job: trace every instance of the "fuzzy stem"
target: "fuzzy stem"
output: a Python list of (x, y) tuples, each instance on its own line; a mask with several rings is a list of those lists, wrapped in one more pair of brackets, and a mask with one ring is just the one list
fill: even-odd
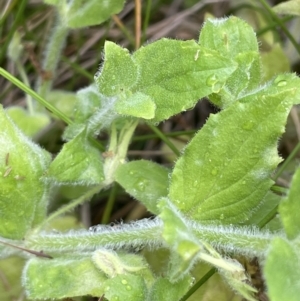
[(194, 222), (189, 224), (191, 228), (193, 228), (195, 235), (201, 240), (207, 242), (220, 251), (227, 254), (237, 254), (252, 258), (253, 257), (258, 257), (263, 258), (273, 238), (278, 236), (282, 236), (284, 235), (276, 232), (276, 235), (266, 231), (261, 231), (257, 228), (244, 227), (224, 226), (204, 226), (200, 224)]
[(61, 56), (61, 52), (64, 46), (69, 30), (63, 23), (60, 17), (57, 15), (57, 23), (53, 29), (51, 36), (48, 43), (43, 64), (43, 71), (48, 75), (46, 79), (41, 76), (38, 80), (37, 87), (38, 94), (42, 96), (42, 97), (46, 97), (48, 93), (51, 88), (55, 75), (55, 71), (60, 57)]
[(132, 121), (128, 121), (124, 126), (120, 132), (118, 141), (117, 138), (117, 132), (114, 124), (112, 124), (111, 131), (111, 137), (110, 144), (108, 149), (113, 152), (113, 156), (109, 157), (105, 159), (104, 168), (105, 180), (104, 184), (107, 186), (111, 184), (114, 180), (115, 173), (117, 169), (120, 165), (125, 163), (125, 160), (128, 149), (129, 144), (131, 140), (133, 134), (138, 123), (138, 120), (134, 120)]
[(66, 234), (50, 233), (45, 233), (35, 234), (29, 237), (25, 244), (29, 247), (33, 249), (43, 250), (45, 252), (84, 252), (93, 251), (100, 248), (118, 249), (125, 248), (140, 248), (144, 246), (148, 246), (157, 248), (161, 246), (163, 242), (162, 237), (162, 222), (157, 219), (155, 220), (144, 220), (128, 224), (122, 224), (111, 227), (111, 226), (100, 225), (89, 230), (72, 231)]
[(66, 123), (68, 124), (72, 124), (72, 121), (61, 111), (56, 108), (50, 103), (48, 102), (38, 94), (29, 87), (5, 70), (4, 69), (0, 67), (0, 75), (1, 75), (19, 88), (27, 94), (28, 94), (38, 101), (40, 104), (44, 106), (57, 117), (62, 120)]
[[(87, 252), (102, 248), (118, 249), (131, 247), (136, 248), (146, 247), (159, 248), (166, 245), (162, 236), (163, 230), (163, 222), (157, 218), (153, 220), (142, 220), (134, 223), (117, 225), (113, 227), (100, 225), (92, 229), (93, 231), (82, 230), (70, 232), (66, 234), (52, 233), (45, 233), (35, 234), (29, 237), (25, 244), (28, 248), (42, 250), (46, 252), (56, 251), (61, 252)], [(279, 235), (260, 231), (257, 229), (243, 227), (241, 228), (230, 226), (205, 226), (194, 222), (189, 225), (194, 231), (199, 240), (207, 242), (220, 251), (227, 254), (241, 254), (249, 257), (253, 257), (257, 256), (261, 258), (265, 255), (272, 239)]]

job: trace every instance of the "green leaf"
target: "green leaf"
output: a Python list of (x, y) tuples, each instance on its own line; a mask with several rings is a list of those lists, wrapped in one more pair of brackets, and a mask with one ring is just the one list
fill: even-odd
[(161, 211), (160, 217), (164, 224), (163, 233), (163, 237), (173, 252), (171, 252), (168, 277), (171, 282), (176, 282), (189, 273), (197, 260), (203, 260), (218, 268), (231, 287), (249, 300), (256, 301), (252, 296), (256, 290), (246, 283), (243, 283), (248, 279), (244, 269), (238, 261), (233, 259), (225, 259), (207, 243), (198, 239), (191, 228), (189, 223), (166, 198), (162, 198), (158, 206)]
[(261, 66), (259, 53), (253, 52), (247, 52), (241, 53), (234, 58), (238, 65), (238, 67), (234, 73), (230, 76), (218, 94), (213, 94), (209, 96), (209, 100), (219, 107), (223, 108), (229, 105), (235, 101), (243, 95), (249, 91), (256, 88), (260, 82), (261, 76), (260, 77), (261, 70)]
[(215, 115), (211, 115), (204, 126), (187, 146), (183, 155), (177, 162), (172, 174), (169, 197), (172, 201), (184, 214), (193, 219), (206, 223), (226, 224), (244, 222), (252, 216), (254, 210), (258, 207), (270, 188), (273, 182), (270, 177), (280, 161), (277, 152), (277, 139), (284, 131), (287, 116), (293, 103), (299, 102), (299, 78), (292, 74), (279, 76), (267, 85), (256, 92), (254, 91), (219, 113)]
[(0, 141), (0, 235), (7, 238), (22, 239), (28, 230), (39, 223), (45, 218), (47, 205), (49, 194), (47, 185), (40, 180), (50, 162), (50, 155), (28, 139), (14, 124), (6, 114), (2, 107), (0, 107), (0, 122), (1, 126)]
[(187, 275), (190, 271), (193, 265), (196, 261), (199, 253), (203, 249), (201, 244), (194, 235), (193, 232), (187, 224), (185, 220), (168, 199), (164, 198), (159, 201), (158, 207), (161, 213), (160, 212), (159, 216), (162, 220), (164, 224), (163, 231), (163, 237), (167, 243), (173, 251), (171, 258), (169, 267), (168, 276), (171, 282), (175, 282)]
[(75, 137), (81, 132), (82, 132), (93, 115), (97, 113), (100, 109), (103, 104), (103, 97), (98, 91), (95, 84), (89, 86), (78, 91), (76, 95), (76, 100), (73, 114), (74, 116), (74, 123), (67, 127), (64, 133), (64, 139), (69, 140)]
[(69, 2), (68, 9), (66, 15), (67, 26), (71, 28), (79, 28), (96, 25), (100, 24), (107, 20), (111, 15), (119, 13), (122, 9), (124, 5), (124, 0), (101, 0), (103, 1), (93, 0), (86, 1), (84, 0), (74, 0)]
[(96, 185), (100, 183), (104, 180), (103, 161), (100, 152), (91, 143), (87, 136), (85, 131), (84, 131), (70, 141), (65, 144), (60, 152), (50, 166), (45, 177), (47, 179), (61, 184), (86, 185)]
[(150, 119), (154, 118), (156, 106), (149, 96), (139, 92), (137, 92), (132, 95), (122, 101), (122, 100), (116, 103), (116, 107), (115, 108), (117, 113), (121, 115), (125, 115), (146, 119)]
[(137, 82), (138, 74), (137, 66), (132, 59), (128, 50), (119, 46), (112, 42), (106, 40), (104, 47), (105, 58), (103, 67), (101, 68), (96, 76), (95, 80), (100, 93), (106, 96), (115, 96), (124, 94), (129, 89)]
[(294, 175), (292, 182), (287, 198), (283, 200), (279, 207), (280, 216), (286, 233), (289, 239), (293, 239), (300, 235), (300, 222), (299, 218), (300, 206), (300, 169), (299, 167)]
[(160, 198), (167, 196), (168, 192), (168, 181), (169, 183), (168, 175), (169, 171), (165, 168), (159, 165), (149, 161), (143, 160), (133, 161), (119, 166), (116, 172), (115, 177), (116, 181), (132, 196), (141, 202), (146, 206), (148, 210), (155, 214), (158, 214), (157, 203)]
[(105, 298), (112, 301), (117, 300), (123, 300), (138, 301), (145, 300), (147, 293), (147, 288), (145, 283), (143, 277), (134, 275), (119, 275), (115, 277), (107, 280), (104, 287)]
[(128, 51), (111, 42), (105, 42), (105, 63), (96, 76), (96, 83), (100, 93), (107, 98), (105, 108), (110, 108), (110, 113), (115, 112), (124, 115), (147, 119), (157, 122), (194, 106), (199, 99), (221, 89), (229, 75), (235, 70), (237, 64), (213, 51), (202, 48), (194, 41), (182, 41), (163, 39), (138, 49), (131, 57)]
[(270, 300), (275, 301), (280, 301), (284, 300), (293, 301), (298, 301), (300, 292), (300, 267), (299, 246), (298, 248), (290, 242), (278, 237), (273, 240), (265, 263), (264, 271), (265, 277), (267, 284), (268, 289), (268, 293)]
[(193, 283), (193, 277), (192, 277), (188, 275), (177, 282), (176, 283), (176, 284), (170, 282), (168, 279), (164, 278), (158, 278), (151, 288), (151, 289), (148, 294), (148, 299), (147, 297), (146, 301), (170, 301), (168, 300), (176, 301), (180, 300), (182, 296), (186, 293), (189, 288)]
[(242, 53), (250, 51), (258, 52), (258, 46), (255, 33), (252, 27), (247, 23), (241, 19), (233, 16), (229, 18), (217, 19), (210, 19), (206, 21), (200, 33), (199, 40), (200, 46), (214, 50), (218, 51), (221, 55), (226, 57), (233, 58)]
[(199, 41), (199, 45), (219, 52), (220, 55), (233, 60), (238, 64), (238, 68), (231, 75), (222, 89), (219, 94), (212, 94), (209, 98), (213, 103), (221, 107), (226, 107), (237, 99), (240, 95), (257, 87), (261, 79), (261, 67), (257, 41), (255, 33), (252, 27), (244, 21), (236, 17), (229, 17), (231, 18), (217, 19), (209, 19), (204, 25), (200, 34)]
[(162, 39), (151, 44), (142, 47), (133, 54), (132, 58), (139, 68), (139, 81), (135, 88), (135, 90), (147, 95), (154, 101), (157, 107), (154, 122), (158, 122), (168, 118), (173, 115), (186, 110), (194, 106), (199, 99), (221, 89), (229, 75), (236, 69), (236, 64), (229, 59), (222, 56), (215, 51), (206, 49), (201, 47), (194, 41), (183, 41)]
[(278, 14), (283, 14), (300, 16), (300, 4), (298, 0), (289, 0), (291, 1), (286, 1), (277, 5), (273, 7), (274, 12)]
[(65, 257), (48, 260), (36, 258), (29, 260), (23, 271), (23, 284), (30, 299), (60, 299), (70, 297), (89, 295), (100, 297), (104, 292), (102, 285), (107, 278), (95, 267), (90, 258), (82, 256), (80, 257)]
[(49, 125), (51, 120), (49, 116), (43, 113), (35, 113), (31, 115), (25, 110), (23, 108), (19, 107), (9, 107), (6, 111), (7, 113), (18, 127), (22, 130), (24, 134), (30, 137), (32, 137), (37, 134), (37, 133), (48, 125)]

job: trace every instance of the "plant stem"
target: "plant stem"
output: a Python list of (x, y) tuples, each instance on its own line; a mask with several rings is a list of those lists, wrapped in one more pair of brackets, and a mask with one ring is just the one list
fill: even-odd
[(105, 208), (101, 222), (101, 224), (107, 224), (109, 221), (111, 214), (112, 210), (115, 200), (117, 191), (117, 187), (115, 183), (112, 187), (108, 200), (107, 204), (106, 204)]
[[(227, 254), (231, 254), (232, 253), (241, 255), (252, 258), (256, 257), (263, 258), (269, 246), (271, 241), (275, 236), (268, 232), (261, 231), (257, 228), (244, 227), (222, 226), (204, 226), (200, 224), (196, 223), (191, 223), (190, 227), (193, 228), (195, 234), (199, 239), (208, 243), (218, 250)], [(279, 236), (278, 232), (276, 236)]]
[(269, 5), (265, 0), (259, 0), (262, 5), (268, 12), (271, 16), (277, 23), (282, 29), (286, 35), (288, 37), (298, 53), (300, 56), (300, 46), (293, 36), (286, 27), (283, 21), (274, 13), (272, 9)]
[(41, 104), (44, 106), (57, 117), (62, 120), (66, 123), (68, 124), (72, 124), (72, 121), (66, 115), (51, 104), (38, 94), (15, 77), (2, 68), (0, 66), (0, 75), (1, 75), (5, 78), (11, 82), (27, 94), (28, 94), (35, 99)]
[[(71, 252), (89, 252), (101, 248), (119, 249), (126, 248), (138, 248), (143, 247), (158, 248), (162, 247), (165, 243), (162, 236), (163, 230), (163, 224), (161, 220), (157, 218), (153, 220), (146, 219), (133, 223), (120, 225), (115, 227), (111, 227), (106, 225), (100, 225), (94, 228), (95, 231), (80, 230), (71, 232), (66, 234), (52, 233), (35, 233), (28, 238), (26, 245), (28, 248), (42, 250), (46, 252), (56, 251)], [(235, 228), (231, 226), (206, 226), (190, 221), (189, 226), (194, 232), (200, 241), (204, 241), (210, 244), (221, 252), (238, 254), (253, 258), (254, 257), (264, 257), (271, 241), (275, 237), (280, 234), (272, 234), (248, 227)]]
[(64, 206), (60, 207), (57, 211), (54, 212), (50, 215), (48, 217), (39, 227), (35, 228), (35, 232), (39, 231), (47, 224), (59, 216), (73, 209), (84, 202), (92, 198), (92, 196), (100, 191), (103, 187), (103, 185), (99, 184), (101, 185), (98, 185), (83, 195)]
[(150, 16), (151, 12), (152, 0), (147, 0), (146, 5), (146, 7), (144, 19), (142, 33), (142, 42), (143, 44), (146, 39), (146, 35), (147, 37), (146, 32), (149, 24)]
[(128, 149), (129, 144), (131, 140), (133, 134), (138, 123), (138, 120), (131, 120), (126, 123), (120, 132), (118, 139), (117, 138), (117, 132), (114, 124), (112, 124), (111, 131), (111, 137), (110, 144), (108, 150), (113, 152), (112, 156), (108, 156), (105, 160), (104, 164), (105, 186), (109, 186), (114, 180), (114, 176), (117, 169), (119, 165), (124, 164)]
[(47, 74), (47, 78), (43, 78), (41, 75), (37, 83), (37, 91), (42, 97), (46, 97), (51, 88), (55, 75), (55, 71), (60, 57), (62, 49), (65, 43), (66, 38), (68, 34), (69, 30), (63, 23), (58, 14), (57, 17), (57, 23), (54, 27), (48, 43), (47, 48), (45, 52), (45, 57), (43, 63), (43, 71)]
[[(24, 16), (24, 11), (28, 0), (24, 0), (20, 1), (17, 1), (17, 4), (18, 10), (16, 14), (13, 18), (13, 23), (10, 27), (10, 29), (8, 33), (8, 35), (1, 46), (0, 57), (0, 61), (2, 62), (5, 55), (8, 47), (14, 34), (15, 34), (16, 30), (20, 25)], [(3, 24), (7, 16), (5, 16), (1, 15), (0, 20), (0, 26), (3, 26)]]
[[(198, 131), (196, 130), (189, 130), (185, 131), (180, 131), (165, 133), (163, 134), (167, 137), (171, 137), (184, 136), (193, 135)], [(146, 134), (148, 135), (134, 136), (132, 140), (133, 141), (137, 141), (153, 139), (157, 138), (159, 136), (156, 134)]]
[(156, 127), (150, 124), (147, 125), (151, 128), (151, 129), (159, 138), (165, 142), (168, 147), (172, 150), (177, 157), (181, 156), (180, 155), (180, 152), (170, 140)]
[(181, 301), (185, 301), (194, 293), (209, 279), (215, 274), (216, 270), (215, 268), (211, 268), (194, 286), (179, 300)]
[(87, 252), (93, 251), (100, 248), (119, 249), (126, 248), (139, 248), (143, 246), (159, 247), (163, 244), (162, 235), (162, 222), (157, 219), (155, 220), (143, 220), (128, 224), (122, 224), (119, 226), (113, 227), (105, 225), (100, 225), (94, 228), (94, 231), (83, 230), (73, 231), (66, 234), (50, 233), (40, 233), (29, 236), (25, 246), (34, 249), (42, 250), (45, 252)]
[(276, 173), (274, 177), (274, 180), (278, 179), (278, 178), (282, 173), (287, 166), (297, 154), (300, 150), (300, 142), (298, 142), (298, 143), (291, 153), (289, 155), (285, 160)]

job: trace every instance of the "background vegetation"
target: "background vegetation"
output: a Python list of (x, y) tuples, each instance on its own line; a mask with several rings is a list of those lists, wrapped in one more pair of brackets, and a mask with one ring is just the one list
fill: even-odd
[[(295, 15), (283, 14), (279, 17), (270, 8), (284, 1), (245, 0), (217, 1), (208, 0), (204, 1), (186, 0), (163, 1), (163, 0), (128, 1), (120, 14), (115, 15), (102, 25), (70, 31), (56, 74), (47, 74), (41, 64), (44, 49), (56, 19), (53, 8), (37, 0), (8, 0), (0, 2), (0, 66), (24, 81), (24, 71), (27, 75), (28, 85), (34, 88), (37, 78), (53, 77), (53, 88), (57, 91), (49, 96), (48, 100), (71, 117), (75, 96), (75, 92), (91, 83), (102, 59), (104, 40), (110, 40), (133, 51), (143, 44), (165, 37), (187, 40), (198, 38), (200, 28), (206, 17), (210, 16), (221, 17), (233, 15), (243, 18), (254, 27), (259, 41), (264, 67), (264, 75), (266, 80), (279, 73), (290, 71), (298, 72), (300, 49), (298, 38), (300, 9), (293, 11)], [(60, 228), (72, 228), (89, 227), (96, 224), (117, 223), (121, 220), (126, 222), (150, 216), (144, 207), (126, 194), (116, 183), (110, 190), (103, 191), (94, 197), (92, 201), (81, 206), (74, 212), (63, 218)], [(210, 112), (215, 112), (216, 108), (207, 101), (202, 101), (192, 110), (176, 116), (159, 125), (160, 130), (180, 149), (205, 122)], [(139, 125), (129, 151), (130, 160), (142, 158), (158, 162), (171, 168), (175, 159), (173, 153), (154, 128), (141, 123)], [(31, 116), (21, 116), (19, 111), (11, 111), (20, 122), (20, 126), (36, 141), (55, 156), (61, 148), (64, 142), (61, 138), (64, 128), (64, 123), (54, 118), (47, 120), (37, 117), (36, 121), (38, 125), (26, 128), (27, 121)], [(300, 119), (299, 108), (294, 107), (291, 112), (286, 133), (280, 142), (279, 150), (282, 156), (289, 159), (285, 169), (278, 181), (278, 186), (289, 187), (290, 177), (299, 163)], [(27, 300), (20, 285), (20, 275), (22, 267), (22, 260), (14, 257), (0, 261), (0, 299), (6, 301)], [(236, 300), (243, 300), (223, 284), (218, 275), (214, 275), (187, 300)], [(26, 96), (8, 81), (0, 76), (0, 100), (4, 107), (15, 106), (26, 107)], [(263, 301), (268, 299), (265, 293), (259, 265), (255, 260), (248, 262), (240, 258), (251, 276), (253, 283), (260, 291), (258, 298)], [(75, 188), (65, 187), (57, 191), (50, 209), (52, 211), (77, 196), (79, 192)], [(153, 259), (149, 254), (148, 258), (158, 270), (166, 255), (160, 252)], [(195, 268), (195, 276), (198, 280), (210, 269), (202, 264)], [(274, 230), (281, 227), (276, 216), (268, 225), (269, 229)], [(14, 61), (12, 55), (19, 50), (20, 59)], [(107, 137), (103, 134), (98, 138), (104, 145)], [(40, 124), (46, 125), (40, 130)]]

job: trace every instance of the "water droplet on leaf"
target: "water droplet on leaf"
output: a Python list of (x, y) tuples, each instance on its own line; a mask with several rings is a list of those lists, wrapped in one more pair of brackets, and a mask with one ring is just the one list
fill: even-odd
[(285, 81), (285, 76), (283, 75), (278, 75), (274, 81), (274, 82), (278, 87), (285, 86), (287, 83), (286, 79)]
[(277, 84), (277, 86), (282, 87), (280, 86), (285, 86), (287, 83), (287, 81), (285, 80), (281, 80), (283, 81), (279, 81)]
[(123, 279), (122, 278), (122, 282), (121, 280), (122, 284), (126, 285), (128, 283), (127, 280)]
[(206, 85), (210, 87), (214, 86), (218, 81), (218, 77), (214, 74), (210, 76), (209, 76), (206, 81)]
[(127, 290), (131, 290), (131, 286), (129, 285), (127, 285), (126, 288)]
[(145, 190), (147, 183), (147, 181), (143, 180), (141, 181), (139, 181), (138, 184), (138, 190), (142, 192)]

